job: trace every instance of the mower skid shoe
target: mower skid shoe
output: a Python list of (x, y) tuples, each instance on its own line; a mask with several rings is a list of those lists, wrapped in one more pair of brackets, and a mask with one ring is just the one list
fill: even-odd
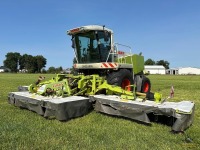
[[(137, 99), (134, 101), (121, 99), (119, 96), (105, 95), (94, 95), (92, 99), (96, 101), (95, 106), (95, 111), (100, 112), (111, 115), (124, 117), (148, 124), (152, 121), (164, 124), (170, 126), (171, 126), (172, 131), (179, 132), (181, 132), (185, 130), (191, 126), (193, 122), (194, 114), (194, 110), (195, 106), (193, 102), (189, 101), (174, 102), (170, 102), (156, 103), (157, 102), (146, 100), (144, 103), (141, 99)], [(165, 120), (169, 119), (167, 122)]]
[(53, 97), (46, 97), (38, 95), (32, 94), (26, 91), (24, 92), (13, 92), (9, 93), (8, 98), (8, 102), (18, 107), (27, 109), (37, 113), (42, 116), (46, 118), (56, 118), (57, 120), (64, 121), (70, 120), (70, 119), (79, 117), (83, 116), (87, 114), (91, 111), (92, 105), (91, 101), (89, 103), (89, 98), (78, 96), (64, 97), (66, 98), (57, 97), (51, 98)]

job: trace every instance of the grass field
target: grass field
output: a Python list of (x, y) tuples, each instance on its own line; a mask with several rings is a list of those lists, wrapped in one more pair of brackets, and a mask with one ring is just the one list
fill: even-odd
[[(12, 91), (17, 91), (17, 87), (20, 85), (28, 85), (36, 80), (39, 74), (0, 74), (0, 132), (0, 149), (18, 150), (47, 149), (92, 149), (125, 149), (142, 150), (146, 149), (170, 150), (200, 149), (200, 76), (182, 76), (160, 75), (149, 75), (152, 85), (152, 91), (160, 91), (163, 95), (165, 97), (169, 96), (171, 84), (175, 89), (175, 96), (172, 101), (191, 100), (196, 103), (194, 123), (186, 132), (194, 142), (188, 143), (184, 142), (185, 137), (181, 134), (172, 134), (170, 131), (171, 127), (160, 124), (154, 123), (150, 126), (145, 125), (129, 120), (104, 115), (93, 111), (88, 115), (65, 122), (61, 122), (57, 120), (48, 120), (30, 111), (16, 107), (7, 103), (7, 99), (8, 93)], [(44, 75), (48, 78), (55, 76), (53, 75)]]

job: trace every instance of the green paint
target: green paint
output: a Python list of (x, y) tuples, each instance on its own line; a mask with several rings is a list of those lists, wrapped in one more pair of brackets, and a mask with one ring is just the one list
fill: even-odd
[(139, 55), (135, 54), (134, 55), (123, 57), (118, 59), (119, 64), (120, 63), (131, 64), (133, 65), (133, 70), (134, 74), (137, 74), (143, 71), (144, 69), (144, 56)]
[[(105, 91), (104, 94), (109, 95), (120, 95), (122, 99), (127, 99), (132, 100), (136, 99), (135, 85), (131, 85), (133, 90), (134, 91), (129, 91), (118, 86), (114, 85), (109, 85), (104, 77), (100, 77), (99, 75), (89, 75), (85, 76), (83, 75), (79, 75), (75, 76), (70, 74), (58, 74), (57, 76), (47, 81), (42, 81), (38, 84), (31, 84), (28, 89), (29, 89), (29, 92), (34, 93), (45, 96), (59, 96), (66, 97), (75, 95), (78, 96), (87, 96), (102, 93), (102, 91)], [(160, 102), (161, 98), (162, 95), (158, 93), (155, 93), (154, 97), (156, 102)]]

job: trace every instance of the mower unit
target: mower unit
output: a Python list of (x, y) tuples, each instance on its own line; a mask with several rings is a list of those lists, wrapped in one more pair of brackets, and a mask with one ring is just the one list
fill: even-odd
[(73, 69), (75, 74), (59, 74), (50, 80), (45, 80), (45, 77), (40, 76), (36, 82), (27, 87), (20, 87), (18, 92), (13, 92), (9, 93), (8, 98), (9, 103), (19, 107), (28, 109), (37, 113), (45, 117), (54, 117), (59, 120), (67, 120), (85, 115), (94, 108), (97, 112), (101, 112), (107, 114), (125, 117), (146, 123), (150, 123), (152, 117), (157, 118), (161, 116), (173, 117), (175, 121), (171, 125), (173, 131), (183, 131), (189, 127), (193, 122), (194, 110), (194, 103), (187, 101), (183, 101), (178, 103), (172, 102), (165, 102), (160, 93), (152, 93), (150, 80), (144, 75), (144, 57), (136, 54), (132, 54), (131, 47), (118, 43), (114, 43), (113, 31), (104, 26), (90, 25), (76, 28), (67, 31), (67, 34), (71, 36), (72, 46), (75, 56)]
[(120, 116), (146, 123), (150, 123), (152, 121), (152, 115), (156, 118), (161, 116), (165, 116), (173, 118), (173, 122), (171, 121), (172, 130), (177, 132), (186, 130), (193, 122), (194, 110), (194, 103), (188, 101), (176, 102), (167, 102), (163, 101), (161, 94), (157, 93), (145, 93), (135, 92), (135, 85), (131, 85), (132, 91), (128, 91), (128, 86), (124, 89), (118, 86), (114, 85), (109, 85), (106, 80), (98, 75), (90, 75), (86, 76), (82, 75), (75, 76), (68, 74), (69, 75), (62, 74), (58, 74), (57, 76), (48, 81), (44, 81), (40, 80), (33, 84), (27, 87), (19, 87), (20, 92), (11, 92), (8, 97), (9, 103), (13, 104), (21, 108), (25, 108), (35, 112), (47, 118), (55, 118), (63, 121), (78, 117), (83, 116), (90, 112), (94, 106), (95, 111), (100, 112), (111, 115)]

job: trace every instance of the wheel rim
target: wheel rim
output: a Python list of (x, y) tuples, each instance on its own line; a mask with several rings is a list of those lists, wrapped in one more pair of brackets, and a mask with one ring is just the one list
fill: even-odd
[[(126, 79), (125, 78), (122, 82), (122, 86), (121, 86), (124, 90), (126, 87), (127, 91), (131, 91), (131, 86), (130, 88), (131, 83), (130, 80)], [(128, 87), (127, 88), (127, 86), (128, 86)]]
[(144, 83), (143, 92), (145, 92), (145, 93), (149, 91), (149, 83), (147, 82)]

